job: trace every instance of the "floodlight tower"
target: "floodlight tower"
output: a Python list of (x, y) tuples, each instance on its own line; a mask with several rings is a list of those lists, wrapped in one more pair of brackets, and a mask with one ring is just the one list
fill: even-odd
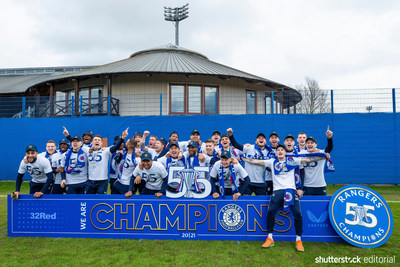
[(165, 7), (164, 8), (164, 12), (165, 20), (173, 22), (175, 26), (175, 45), (179, 47), (179, 21), (186, 19), (188, 16), (188, 5), (190, 4), (183, 5), (185, 6), (175, 8)]

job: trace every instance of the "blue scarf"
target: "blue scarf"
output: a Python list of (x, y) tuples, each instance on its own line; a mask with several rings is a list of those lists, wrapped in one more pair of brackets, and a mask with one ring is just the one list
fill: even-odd
[(79, 173), (82, 171), (76, 168), (79, 166), (81, 168), (85, 166), (85, 160), (84, 162), (85, 157), (82, 148), (79, 149), (77, 157), (77, 163), (75, 167), (69, 167), (70, 161), (71, 156), (73, 152), (73, 150), (72, 148), (68, 150), (66, 155), (65, 168), (66, 173), (70, 174), (71, 173)]
[[(166, 164), (166, 169), (169, 174), (169, 169), (172, 162), (172, 158), (170, 156), (168, 159), (167, 157)], [(181, 161), (185, 167), (186, 169), (185, 158), (186, 157), (182, 157), (179, 161)]]
[[(318, 157), (322, 157), (326, 158), (326, 157), (325, 153), (309, 153), (307, 154), (298, 154), (287, 156), (288, 157), (313, 157), (317, 156)], [(335, 168), (331, 159), (327, 159), (325, 163), (324, 171), (325, 173), (334, 172), (335, 170)]]
[(198, 158), (198, 154), (197, 153), (194, 157), (192, 165), (191, 162), (191, 157), (189, 156), (187, 160), (188, 162), (187, 166), (188, 166), (189, 169), (193, 169), (196, 166), (200, 166), (200, 163)]
[(293, 189), (286, 189), (284, 193), (284, 206), (283, 210), (286, 211), (288, 211), (290, 208), (290, 206), (294, 205), (294, 202)]
[(298, 166), (291, 156), (288, 157), (287, 156), (284, 162), (280, 162), (276, 156), (275, 160), (273, 164), (274, 172), (277, 176), (278, 175), (282, 172), (288, 172), (298, 167)]
[(324, 169), (324, 173), (335, 172), (335, 168), (333, 163), (331, 159), (332, 158), (330, 158), (326, 160)]
[[(52, 155), (50, 155), (46, 150), (45, 158), (49, 160), (50, 164), (51, 166), (52, 164)], [(56, 152), (54, 153), (57, 153), (57, 149)]]
[[(256, 151), (258, 151), (260, 155), (256, 155), (257, 153), (254, 155), (254, 158), (258, 159), (262, 159), (262, 160), (266, 159), (260, 148), (256, 145), (258, 144), (254, 144), (254, 149), (255, 147)], [(265, 146), (265, 148), (263, 148), (268, 150), (267, 148), (269, 147)]]
[[(225, 198), (225, 194), (224, 179), (223, 167), (221, 163), (219, 170), (219, 185), (220, 195), (223, 197), (221, 198)], [(236, 177), (234, 167), (232, 164), (229, 164), (230, 174), (231, 174), (229, 179), (230, 179), (231, 184), (235, 186), (234, 187), (233, 193), (235, 193), (239, 192), (238, 188), (236, 184)]]

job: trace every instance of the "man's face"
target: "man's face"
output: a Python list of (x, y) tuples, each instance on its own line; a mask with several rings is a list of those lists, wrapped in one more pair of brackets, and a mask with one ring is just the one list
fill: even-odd
[(142, 136), (138, 135), (135, 135), (134, 137), (134, 141), (135, 140), (139, 143), (141, 140)]
[(307, 151), (311, 151), (310, 152), (314, 151), (317, 145), (317, 143), (312, 140), (308, 140), (307, 139), (306, 144)]
[(269, 142), (270, 142), (272, 147), (276, 147), (278, 144), (280, 140), (278, 136), (274, 135), (273, 135), (269, 138)]
[(84, 134), (82, 138), (83, 142), (86, 144), (87, 144), (91, 143), (92, 139), (92, 136), (88, 134)]
[(200, 139), (200, 135), (197, 133), (195, 133), (190, 136), (190, 137), (192, 141), (198, 142)]
[(38, 153), (35, 151), (29, 150), (31, 151), (27, 151), (26, 154), (26, 158), (29, 163), (31, 163), (35, 161), (37, 157)]
[(213, 155), (215, 146), (214, 143), (208, 142), (206, 144), (206, 151), (208, 155)]
[(224, 136), (224, 137), (221, 138), (221, 143), (224, 149), (227, 150), (228, 147), (229, 149), (230, 142), (229, 138)]
[(292, 138), (287, 138), (284, 140), (284, 144), (286, 148), (288, 151), (292, 151), (294, 147), (295, 142), (294, 141)]
[(221, 160), (221, 165), (225, 168), (229, 167), (230, 161), (230, 159), (228, 158), (223, 157), (219, 160)]
[(102, 144), (102, 139), (99, 137), (94, 137), (92, 142), (93, 146), (95, 149), (99, 149), (101, 148), (103, 143)]
[(82, 146), (82, 142), (77, 140), (78, 139), (74, 139), (73, 141), (72, 139), (72, 146), (73, 150), (77, 150)]
[(155, 151), (157, 152), (161, 152), (163, 150), (164, 146), (161, 142), (162, 141), (157, 140), (155, 144)]
[(173, 145), (174, 146), (170, 146), (169, 152), (171, 156), (171, 157), (176, 158), (178, 157), (180, 150), (177, 146)]
[(299, 134), (297, 138), (297, 141), (299, 145), (304, 146), (306, 142), (307, 136), (306, 134)]
[(155, 148), (156, 141), (157, 141), (155, 137), (150, 137), (149, 139), (149, 143), (148, 147), (151, 148)]
[(256, 138), (256, 145), (261, 146), (265, 146), (266, 142), (266, 139), (262, 136), (260, 136)]
[(119, 148), (119, 150), (122, 150), (124, 147), (124, 141)]
[(148, 170), (149, 169), (150, 169), (152, 164), (152, 160), (148, 161), (150, 160), (145, 160), (141, 161), (143, 162), (143, 167)]
[(176, 134), (172, 134), (169, 138), (170, 143), (178, 142), (178, 135)]
[(46, 146), (46, 150), (50, 155), (54, 154), (54, 153), (56, 149), (56, 145), (53, 143), (47, 143)]
[(278, 147), (276, 153), (278, 158), (281, 159), (285, 158), (286, 154), (286, 150), (282, 147)]
[(196, 147), (189, 146), (188, 148), (189, 154), (191, 157), (195, 156), (197, 152), (198, 148)]
[(69, 147), (69, 145), (64, 143), (60, 143), (62, 144), (59, 144), (59, 148), (61, 152), (63, 152), (67, 151), (67, 150)]
[(218, 133), (214, 133), (216, 134), (213, 134), (211, 138), (214, 142), (214, 144), (219, 144), (220, 136)]

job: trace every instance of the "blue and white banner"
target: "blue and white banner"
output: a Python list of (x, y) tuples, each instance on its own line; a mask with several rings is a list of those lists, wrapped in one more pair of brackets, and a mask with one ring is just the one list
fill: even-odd
[[(8, 195), (8, 236), (72, 237), (158, 239), (224, 240), (266, 240), (266, 219), (269, 201), (269, 196), (241, 196), (238, 201), (233, 201), (231, 196), (221, 199), (215, 199), (208, 197), (203, 199), (189, 198), (178, 198), (172, 199), (164, 196), (158, 199), (154, 196), (133, 196), (129, 199), (119, 195), (44, 195), (40, 198), (35, 198), (31, 195), (20, 195), (19, 200), (13, 200)], [(302, 209), (304, 230), (302, 240), (307, 241), (315, 241), (338, 242), (343, 241), (333, 229), (328, 218), (328, 207), (331, 196), (307, 196), (300, 199)], [(291, 241), (295, 240), (294, 221), (291, 210), (286, 211), (280, 210), (276, 216), (274, 239), (279, 240)]]
[(333, 195), (329, 205), (329, 214), (331, 223), (337, 233), (346, 241), (355, 246), (367, 248), (381, 246), (389, 239), (393, 229), (393, 217), (390, 209), (385, 200), (375, 191), (367, 187), (359, 185), (349, 185), (340, 189)]

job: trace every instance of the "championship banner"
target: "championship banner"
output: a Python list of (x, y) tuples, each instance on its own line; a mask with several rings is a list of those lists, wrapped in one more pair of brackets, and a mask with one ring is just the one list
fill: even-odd
[[(240, 196), (238, 201), (233, 201), (232, 196), (228, 196), (224, 199), (214, 199), (210, 196), (202, 199), (194, 198), (169, 198), (165, 196), (158, 199), (154, 196), (135, 195), (128, 199), (121, 195), (44, 195), (40, 198), (35, 198), (31, 195), (20, 195), (19, 199), (14, 200), (8, 195), (8, 236), (74, 237), (109, 238), (158, 239), (222, 240), (255, 240), (264, 241), (267, 235), (266, 228), (266, 218), (270, 196)], [(338, 235), (332, 227), (328, 216), (328, 207), (331, 196), (306, 196), (300, 199), (303, 217), (303, 241), (332, 242), (341, 242), (342, 238)], [(291, 241), (295, 240), (294, 221), (291, 210), (287, 211), (281, 210), (277, 213), (274, 236), (275, 240)]]

